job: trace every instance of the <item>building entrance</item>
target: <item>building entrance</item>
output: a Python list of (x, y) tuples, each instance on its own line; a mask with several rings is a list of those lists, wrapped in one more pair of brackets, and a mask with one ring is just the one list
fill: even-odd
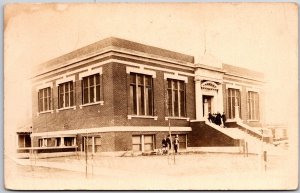
[(208, 112), (215, 113), (211, 111), (213, 111), (213, 107), (212, 103), (213, 99), (213, 96), (204, 95), (202, 96), (203, 98), (202, 97), (203, 105), (203, 113), (204, 117), (208, 117), (208, 113), (210, 113)]

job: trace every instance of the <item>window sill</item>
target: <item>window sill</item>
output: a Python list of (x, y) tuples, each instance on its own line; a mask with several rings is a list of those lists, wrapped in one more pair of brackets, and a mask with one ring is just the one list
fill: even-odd
[(52, 149), (64, 149), (71, 148), (75, 148), (79, 147), (76, 145), (72, 145), (74, 146), (45, 146), (33, 147), (29, 148), (33, 150), (37, 150)]
[(51, 110), (46, 111), (38, 112), (37, 111), (37, 116), (41, 115), (40, 114), (53, 113), (55, 111)]
[(130, 119), (135, 118), (139, 118), (152, 119), (157, 120), (158, 117), (156, 116), (150, 116), (136, 115), (128, 115), (127, 118)]
[(165, 117), (165, 120), (170, 120), (168, 119), (172, 120), (170, 119), (177, 120), (184, 120), (188, 121), (191, 119), (187, 117)]
[(83, 104), (79, 106), (80, 108), (81, 110), (82, 108), (82, 107), (96, 105), (101, 104), (99, 105), (104, 105), (104, 101), (99, 101), (97, 102), (91, 103)]
[(57, 109), (56, 108), (56, 112), (57, 112), (70, 109), (76, 110), (76, 106), (71, 106), (73, 107), (68, 107)]

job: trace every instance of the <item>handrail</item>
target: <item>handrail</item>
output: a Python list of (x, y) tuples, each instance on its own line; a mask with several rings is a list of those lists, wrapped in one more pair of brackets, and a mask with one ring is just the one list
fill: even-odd
[(264, 135), (262, 136), (266, 137), (270, 137), (270, 132), (269, 130), (265, 128), (260, 128), (263, 129), (264, 131), (268, 131), (268, 134), (264, 133), (263, 134), (260, 132), (261, 130), (254, 129), (254, 128), (245, 124), (241, 122), (236, 122), (237, 124), (254, 133), (260, 136)]

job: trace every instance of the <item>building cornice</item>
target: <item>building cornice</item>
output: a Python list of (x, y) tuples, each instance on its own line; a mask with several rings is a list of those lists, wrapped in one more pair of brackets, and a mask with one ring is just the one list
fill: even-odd
[[(70, 69), (63, 69), (65, 70), (63, 71), (68, 70), (68, 72), (62, 75), (55, 75), (49, 78), (41, 77), (35, 78), (34, 81), (33, 85), (45, 84), (46, 83), (59, 79), (73, 75), (77, 73), (80, 73), (99, 68), (104, 65), (107, 64), (115, 63), (122, 64), (128, 66), (133, 66), (141, 69), (150, 70), (157, 70), (174, 74), (179, 75), (189, 76), (194, 77), (194, 74), (192, 73), (188, 73), (174, 70), (160, 67), (146, 65), (139, 63), (126, 61), (122, 60), (114, 59), (109, 59), (104, 61), (103, 61), (95, 64), (71, 71)], [(48, 73), (47, 76), (49, 75)]]
[(198, 64), (200, 63), (196, 64), (195, 65), (196, 70), (198, 68), (199, 68), (203, 69), (217, 72), (221, 73), (225, 73), (225, 71), (221, 68), (216, 67), (212, 66), (205, 65), (203, 64)]
[(58, 57), (41, 64), (41, 68), (47, 68), (42, 72), (38, 72), (39, 75), (47, 72), (52, 71), (60, 67), (64, 66), (94, 57), (100, 54), (111, 51), (116, 51), (132, 55), (136, 55), (142, 57), (161, 60), (161, 61), (168, 62), (180, 65), (192, 67), (194, 66), (194, 57), (192, 56), (176, 52), (164, 49), (126, 40), (118, 38), (110, 37), (78, 49), (71, 52)]
[(33, 80), (38, 79), (43, 77), (43, 75), (47, 75), (58, 73), (67, 69), (69, 69), (77, 67), (94, 61), (103, 58), (111, 56), (119, 56), (129, 58), (135, 60), (140, 60), (146, 62), (151, 62), (156, 63), (160, 65), (165, 65), (169, 67), (172, 67), (187, 70), (192, 70), (194, 69), (194, 65), (193, 63), (181, 62), (177, 60), (173, 60), (168, 58), (165, 58), (160, 56), (156, 56), (148, 54), (116, 47), (112, 46), (109, 46), (102, 50), (95, 53), (91, 53), (89, 54), (84, 56), (80, 56), (74, 59), (62, 63), (57, 65), (53, 68), (48, 69), (41, 72), (32, 78)]
[(267, 82), (261, 80), (248, 77), (239, 75), (226, 72), (224, 75), (224, 79), (225, 81), (227, 77), (229, 78), (233, 78), (238, 80), (242, 80), (255, 81), (256, 83), (263, 84)]

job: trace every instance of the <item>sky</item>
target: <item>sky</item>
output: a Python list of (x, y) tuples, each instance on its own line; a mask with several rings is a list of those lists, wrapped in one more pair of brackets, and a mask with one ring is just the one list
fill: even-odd
[(235, 3), (205, 3), (194, 4), (190, 3), (156, 4), (122, 4), (25, 4), (5, 6), (4, 49), (4, 82), (5, 94), (4, 98), (5, 106), (5, 123), (14, 128), (27, 122), (31, 116), (31, 87), (29, 78), (32, 77), (32, 69), (39, 64), (105, 38), (113, 36), (190, 55), (195, 56), (195, 62), (199, 63), (204, 54), (211, 55), (224, 63), (256, 70), (264, 73), (266, 81), (266, 103), (265, 110), (267, 123), (278, 123), (295, 124), (298, 116), (298, 90), (297, 86), (298, 78), (298, 33), (297, 8), (296, 4), (278, 3), (245, 3), (241, 4)]

